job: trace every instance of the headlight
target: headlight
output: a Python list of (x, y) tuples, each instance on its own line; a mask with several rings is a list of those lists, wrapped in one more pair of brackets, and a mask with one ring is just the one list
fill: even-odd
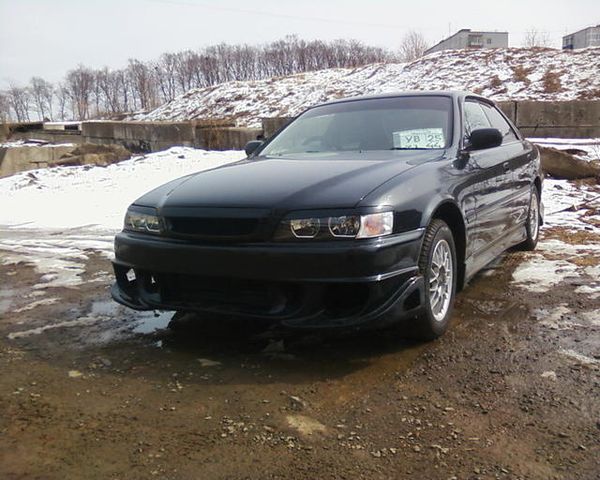
[(308, 218), (306, 219), (296, 219), (290, 220), (290, 228), (294, 236), (298, 238), (314, 238), (319, 232), (320, 226), (320, 222), (319, 218)]
[(160, 218), (156, 215), (144, 213), (133, 210), (128, 210), (125, 217), (124, 224), (124, 229), (138, 232), (161, 233), (161, 225)]
[(360, 230), (361, 222), (361, 217), (357, 215), (350, 215), (348, 216), (330, 217), (328, 221), (329, 232), (335, 237), (348, 237), (355, 238)]
[(310, 217), (291, 219), (284, 219), (276, 235), (276, 240), (290, 240), (295, 238), (304, 239), (316, 239), (323, 240), (335, 238), (357, 239), (378, 237), (393, 234), (394, 213), (390, 211), (363, 215), (356, 214), (322, 217)]

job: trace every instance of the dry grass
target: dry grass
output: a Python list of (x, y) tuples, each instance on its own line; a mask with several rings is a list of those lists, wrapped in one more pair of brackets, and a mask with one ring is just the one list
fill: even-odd
[(542, 79), (545, 94), (546, 93), (556, 93), (562, 91), (562, 86), (560, 78), (560, 73), (551, 71), (552, 70), (547, 70), (543, 76)]
[(528, 79), (528, 75), (532, 73), (533, 69), (524, 67), (522, 65), (518, 65), (513, 68), (513, 79), (516, 81), (522, 82), (528, 85), (532, 82)]
[(591, 89), (587, 90), (584, 90), (579, 93), (578, 98), (582, 100), (596, 100), (600, 99), (600, 89)]
[(496, 75), (495, 75), (490, 78), (490, 84), (489, 84), (491, 88), (495, 89), (499, 88), (502, 84), (503, 83), (501, 79)]

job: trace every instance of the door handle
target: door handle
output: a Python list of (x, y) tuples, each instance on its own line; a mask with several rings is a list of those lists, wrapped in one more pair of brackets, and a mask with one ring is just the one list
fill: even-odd
[(507, 160), (507, 162), (504, 162), (502, 165), (504, 172), (506, 173), (510, 171), (510, 164)]

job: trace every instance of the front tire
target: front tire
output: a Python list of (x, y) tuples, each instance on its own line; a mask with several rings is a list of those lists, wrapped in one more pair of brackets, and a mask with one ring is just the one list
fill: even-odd
[(539, 194), (536, 186), (532, 186), (529, 209), (528, 215), (525, 228), (526, 230), (526, 240), (520, 244), (521, 249), (527, 251), (535, 250), (538, 242), (540, 222), (540, 203)]
[(424, 280), (424, 293), (425, 303), (421, 312), (416, 319), (411, 331), (412, 337), (422, 340), (432, 340), (442, 335), (447, 329), (451, 318), (456, 290), (457, 276), (456, 248), (451, 230), (443, 220), (434, 219), (427, 228), (421, 250), (419, 261), (419, 268)]

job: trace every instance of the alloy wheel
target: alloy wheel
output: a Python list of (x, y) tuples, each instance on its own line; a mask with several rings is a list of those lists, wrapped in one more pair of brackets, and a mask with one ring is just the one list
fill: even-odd
[(431, 261), (429, 280), (429, 292), (430, 306), (433, 317), (438, 322), (443, 321), (449, 309), (452, 295), (453, 277), (453, 261), (450, 246), (446, 240), (441, 238), (435, 246)]

